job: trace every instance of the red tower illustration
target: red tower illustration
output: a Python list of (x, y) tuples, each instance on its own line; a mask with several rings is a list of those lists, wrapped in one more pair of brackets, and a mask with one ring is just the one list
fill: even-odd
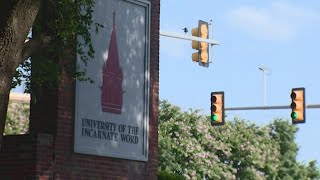
[(115, 21), (115, 11), (113, 14), (113, 24), (111, 38), (108, 52), (108, 56), (106, 61), (103, 66), (103, 75), (102, 94), (101, 98), (102, 110), (104, 112), (108, 112), (117, 114), (121, 114), (121, 112), (123, 104), (123, 91), (122, 87), (123, 75), (122, 69), (120, 66), (118, 52), (116, 36)]

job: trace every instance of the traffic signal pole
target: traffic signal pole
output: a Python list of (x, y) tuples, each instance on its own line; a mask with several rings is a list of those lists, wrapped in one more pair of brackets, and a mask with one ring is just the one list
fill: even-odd
[[(306, 109), (309, 108), (309, 109), (314, 108), (320, 108), (320, 104), (306, 104), (305, 97), (305, 90), (304, 86), (299, 88), (292, 88), (290, 96), (291, 98), (291, 104), (289, 105), (265, 106), (267, 105), (261, 106), (237, 107), (227, 107), (221, 106), (222, 111), (220, 112), (228, 111), (250, 110), (265, 110), (284, 109), (291, 109), (291, 111), (290, 116), (292, 120), (292, 124), (296, 124), (305, 123), (306, 121)], [(221, 104), (224, 104), (224, 93), (225, 92), (222, 91), (218, 92), (211, 92), (211, 124), (216, 123), (216, 125), (220, 125), (220, 124), (216, 122), (218, 118), (218, 110), (217, 112), (216, 109), (220, 109), (215, 107), (219, 107), (219, 103), (217, 103), (218, 96), (221, 94), (223, 98), (223, 103)], [(221, 124), (222, 125), (225, 123)]]
[[(248, 110), (264, 110), (281, 109), (291, 109), (290, 105), (280, 105), (276, 106), (260, 106), (244, 107), (227, 107), (226, 106), (225, 111), (231, 111)], [(313, 108), (320, 108), (320, 104), (308, 104), (310, 105), (306, 105), (306, 108), (310, 109)]]
[(306, 105), (306, 108), (320, 108), (320, 104), (309, 104), (311, 105)]
[[(216, 45), (220, 44), (216, 41), (211, 39), (210, 38), (209, 26), (211, 26), (211, 22), (210, 24), (207, 22), (199, 19), (197, 27), (192, 28), (191, 34), (192, 36), (185, 35), (177, 33), (160, 30), (159, 35), (162, 36), (192, 41), (191, 46), (196, 52), (191, 53), (191, 58), (193, 62), (197, 62), (200, 66), (208, 68), (210, 63), (213, 61), (209, 59), (211, 53), (209, 51), (209, 43), (211, 46)], [(183, 28), (184, 32), (186, 33), (188, 32), (187, 28)]]
[(188, 40), (192, 41), (203, 42), (213, 45), (219, 45), (219, 42), (215, 40), (202, 38), (197, 37), (193, 36), (190, 36), (186, 35), (173, 32), (169, 32), (161, 30), (160, 29), (160, 33), (158, 33), (162, 36), (174, 38)]

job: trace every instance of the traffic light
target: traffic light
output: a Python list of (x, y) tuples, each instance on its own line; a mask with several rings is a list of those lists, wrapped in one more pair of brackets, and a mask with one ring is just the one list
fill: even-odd
[(291, 97), (292, 101), (290, 106), (292, 110), (291, 115), (293, 125), (294, 124), (301, 123), (305, 123), (305, 88), (293, 88), (291, 93)]
[(225, 121), (224, 110), (224, 92), (211, 92), (211, 125), (213, 126), (224, 125)]
[[(198, 52), (193, 53), (192, 56), (192, 60), (195, 62), (199, 62), (199, 65), (207, 67), (209, 66), (209, 44), (204, 42), (192, 41), (192, 48), (198, 50)], [(207, 22), (200, 20), (199, 19), (198, 26), (198, 27), (192, 29), (192, 36), (195, 36), (200, 38), (209, 39), (209, 26)]]

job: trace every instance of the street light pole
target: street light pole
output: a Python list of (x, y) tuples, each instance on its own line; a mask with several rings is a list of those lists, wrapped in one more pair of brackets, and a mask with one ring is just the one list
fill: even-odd
[(260, 67), (259, 70), (261, 70), (263, 74), (263, 92), (264, 102), (264, 106), (268, 105), (267, 104), (267, 100), (266, 89), (267, 83), (266, 76), (271, 74), (271, 70), (267, 67), (263, 66), (265, 67)]

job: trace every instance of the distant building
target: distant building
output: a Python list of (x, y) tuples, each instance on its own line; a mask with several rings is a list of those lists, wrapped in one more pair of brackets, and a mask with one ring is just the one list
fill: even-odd
[(23, 93), (19, 93), (11, 92), (9, 98), (10, 101), (15, 102), (24, 102), (29, 103), (30, 101), (30, 94)]

